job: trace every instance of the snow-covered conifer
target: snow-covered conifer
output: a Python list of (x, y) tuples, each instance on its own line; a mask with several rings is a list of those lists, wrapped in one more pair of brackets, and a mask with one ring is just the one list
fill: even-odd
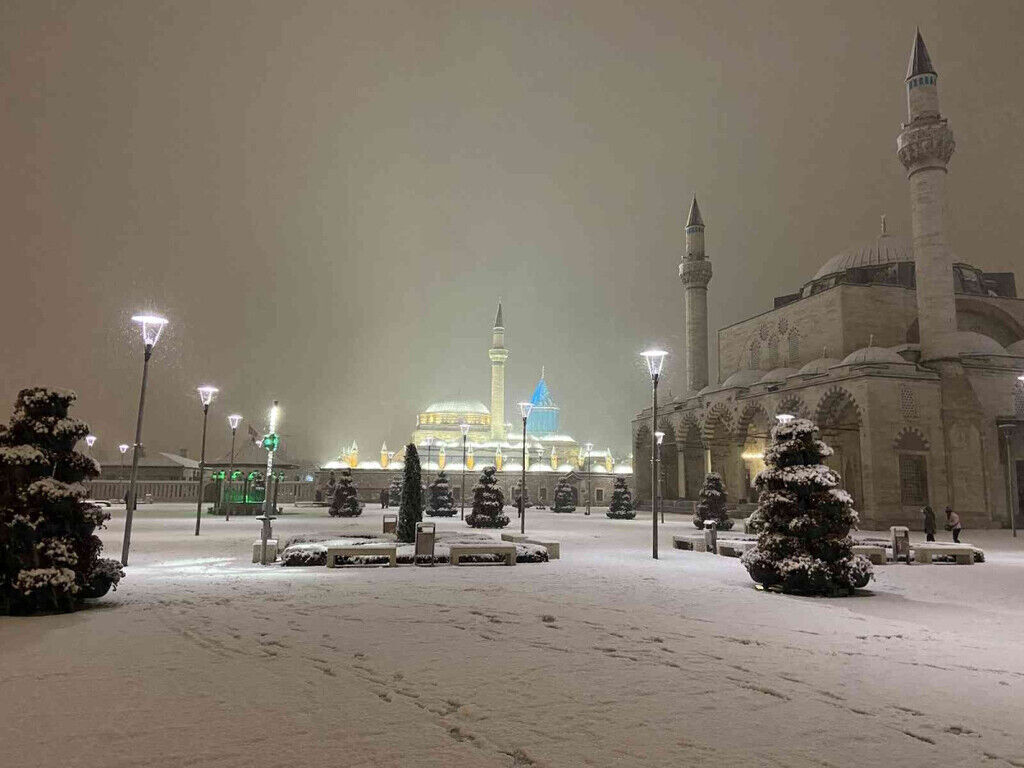
[(503, 513), (504, 503), (504, 495), (498, 484), (495, 467), (489, 466), (484, 469), (480, 479), (473, 489), (473, 506), (472, 513), (466, 517), (466, 523), (472, 527), (485, 528), (502, 528), (509, 524), (510, 518)]
[(401, 475), (397, 475), (392, 478), (388, 488), (388, 502), (390, 507), (396, 507), (400, 505), (401, 501), (403, 483)]
[(411, 443), (406, 446), (401, 497), (397, 530), (397, 541), (411, 543), (415, 541), (416, 524), (422, 520), (423, 507), (420, 462), (415, 444)]
[(427, 492), (427, 514), (432, 516), (452, 517), (458, 512), (454, 505), (454, 498), (451, 484), (444, 470), (440, 470), (434, 480), (430, 485)]
[(336, 484), (329, 512), (330, 516), (343, 517), (352, 517), (361, 515), (363, 505), (359, 503), (357, 487), (352, 477), (351, 470), (346, 468), (342, 471), (340, 479)]
[(698, 495), (698, 500), (693, 518), (693, 523), (695, 527), (703, 529), (706, 521), (716, 521), (718, 530), (730, 530), (733, 526), (733, 522), (729, 517), (727, 507), (727, 495), (722, 476), (715, 471), (707, 474)]
[(635, 519), (636, 513), (631, 492), (628, 487), (625, 478), (619, 476), (614, 479), (612, 495), (606, 515), (610, 518), (617, 519)]
[(573, 489), (567, 478), (563, 476), (559, 480), (554, 492), (554, 503), (551, 511), (557, 513), (574, 513), (575, 507)]

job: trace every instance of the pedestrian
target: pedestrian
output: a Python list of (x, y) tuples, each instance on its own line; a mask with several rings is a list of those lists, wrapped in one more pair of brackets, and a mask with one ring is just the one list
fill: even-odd
[(389, 508), (389, 503), (388, 492), (387, 488), (382, 488), (379, 495), (379, 500), (381, 508), (385, 509)]
[(947, 522), (946, 529), (952, 531), (953, 541), (955, 543), (959, 543), (959, 538), (962, 528), (961, 520), (958, 514), (954, 512), (951, 506), (947, 506), (945, 509), (945, 513), (947, 517)]
[(935, 542), (936, 523), (935, 514), (931, 507), (926, 505), (922, 511), (924, 518), (924, 531), (928, 542)]

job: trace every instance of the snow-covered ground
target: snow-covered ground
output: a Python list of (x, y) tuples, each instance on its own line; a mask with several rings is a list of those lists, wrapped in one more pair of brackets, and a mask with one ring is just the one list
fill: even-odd
[[(192, 536), (194, 506), (153, 504), (136, 515), (131, 563), (120, 590), (75, 615), (0, 619), (0, 764), (15, 766), (493, 766), (1024, 766), (1024, 540), (1000, 531), (966, 532), (963, 539), (986, 549), (984, 565), (877, 566), (870, 596), (828, 600), (759, 593), (737, 559), (671, 549), (671, 534), (695, 531), (686, 518), (670, 519), (662, 528), (660, 561), (650, 558), (650, 518), (622, 521), (528, 510), (527, 531), (562, 542), (561, 560), (513, 567), (262, 568), (249, 562), (259, 525), (250, 518), (204, 519), (201, 537)], [(369, 505), (360, 519), (331, 519), (323, 509), (293, 510), (275, 523), (275, 534), (379, 531), (381, 510)], [(114, 520), (103, 534), (109, 556), (119, 555), (124, 511), (114, 508)], [(437, 520), (439, 530), (460, 529), (458, 518)]]

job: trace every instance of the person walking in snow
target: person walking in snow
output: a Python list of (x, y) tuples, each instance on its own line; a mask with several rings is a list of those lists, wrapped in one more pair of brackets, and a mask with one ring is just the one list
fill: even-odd
[(389, 508), (389, 496), (387, 488), (383, 488), (380, 492), (379, 496), (379, 500), (381, 508), (385, 509)]
[(962, 528), (962, 524), (959, 516), (956, 512), (955, 513), (950, 505), (945, 508), (945, 513), (947, 517), (947, 522), (946, 529), (952, 531), (953, 541), (955, 543), (959, 543), (959, 538)]
[(926, 505), (922, 511), (924, 518), (924, 531), (928, 542), (935, 542), (936, 523), (935, 514), (931, 507)]

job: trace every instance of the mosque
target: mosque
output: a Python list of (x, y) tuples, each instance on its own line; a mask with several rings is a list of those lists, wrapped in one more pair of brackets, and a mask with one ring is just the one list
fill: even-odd
[[(722, 473), (732, 501), (757, 501), (752, 481), (763, 466), (764, 448), (776, 415), (786, 413), (812, 419), (820, 426), (823, 439), (836, 450), (829, 461), (854, 499), (865, 529), (905, 523), (919, 528), (921, 506), (954, 507), (968, 528), (1007, 527), (1024, 483), (1024, 302), (1017, 297), (1013, 273), (989, 273), (955, 258), (947, 244), (945, 190), (948, 163), (955, 148), (952, 131), (939, 111), (938, 77), (921, 35), (917, 33), (905, 81), (909, 117), (897, 138), (897, 156), (906, 171), (910, 190), (912, 236), (904, 237), (887, 231), (884, 220), (876, 237), (838, 252), (795, 292), (775, 299), (772, 309), (719, 330), (717, 383), (709, 383), (707, 301), (713, 263), (705, 251), (705, 224), (695, 196), (685, 226), (685, 251), (678, 269), (684, 289), (687, 393), (658, 408), (658, 428), (665, 433), (661, 450), (662, 495), (668, 499), (695, 499), (706, 471)], [(638, 496), (651, 499), (651, 411), (648, 407), (631, 422)]]

